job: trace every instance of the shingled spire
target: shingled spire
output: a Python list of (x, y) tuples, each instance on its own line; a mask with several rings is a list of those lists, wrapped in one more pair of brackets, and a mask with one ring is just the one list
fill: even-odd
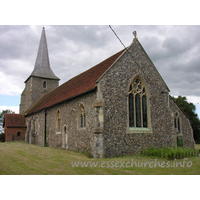
[(43, 28), (40, 41), (39, 47), (35, 64), (34, 68), (30, 76), (26, 79), (25, 84), (25, 88), (21, 95), (20, 112), (21, 114), (25, 114), (27, 110), (43, 96), (47, 93), (53, 90), (58, 87), (60, 79), (55, 75), (50, 67), (49, 57), (48, 53), (47, 42), (45, 33), (45, 29)]
[(43, 26), (43, 28), (40, 41), (39, 47), (35, 64), (34, 69), (30, 76), (30, 77), (32, 76), (36, 77), (45, 78), (51, 79), (60, 80), (54, 73), (50, 67), (50, 63), (49, 58), (47, 44), (46, 36), (45, 32), (45, 28)]

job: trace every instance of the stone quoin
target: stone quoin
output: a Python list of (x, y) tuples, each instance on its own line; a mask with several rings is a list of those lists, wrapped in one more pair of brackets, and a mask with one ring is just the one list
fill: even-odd
[(137, 33), (133, 32), (134, 38), (130, 46), (113, 55), (95, 66), (77, 76), (58, 86), (60, 80), (53, 72), (50, 66), (45, 30), (43, 28), (38, 53), (34, 69), (25, 82), (26, 86), (21, 95), (20, 113), (25, 115), (26, 127), (25, 141), (31, 144), (74, 150), (86, 151), (95, 158), (99, 158), (126, 155), (133, 155), (150, 146), (157, 147), (177, 147), (177, 140), (181, 139), (184, 147), (194, 148), (195, 143), (193, 137), (193, 132), (188, 118), (175, 103), (169, 94), (170, 90), (159, 73), (137, 38)]

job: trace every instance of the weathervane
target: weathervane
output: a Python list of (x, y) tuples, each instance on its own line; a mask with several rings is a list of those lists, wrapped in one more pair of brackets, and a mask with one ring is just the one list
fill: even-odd
[(133, 34), (136, 39), (137, 36), (137, 32), (135, 31), (134, 30)]

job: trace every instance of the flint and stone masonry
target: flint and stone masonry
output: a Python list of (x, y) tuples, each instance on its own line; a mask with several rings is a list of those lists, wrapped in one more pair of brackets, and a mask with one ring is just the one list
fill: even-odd
[[(50, 68), (49, 64), (44, 67), (42, 62), (36, 67), (37, 73), (27, 81), (26, 88), (22, 94), (22, 100), (21, 105), (25, 106), (22, 110), (25, 114), (27, 128), (26, 133), (26, 142), (43, 146), (48, 146), (58, 148), (64, 148), (72, 150), (78, 150), (87, 152), (95, 158), (99, 158), (126, 155), (133, 155), (148, 147), (177, 147), (177, 137), (182, 138), (184, 147), (194, 148), (193, 132), (189, 121), (187, 117), (175, 103), (169, 95), (169, 89), (147, 54), (136, 37), (136, 32), (135, 37), (129, 48), (116, 54), (82, 74), (70, 80), (61, 86), (57, 88), (59, 79), (53, 74), (48, 72)], [(147, 127), (130, 127), (129, 118), (130, 113), (129, 104), (129, 90), (130, 86), (137, 77), (145, 87), (145, 91), (147, 102)], [(38, 57), (42, 60), (46, 60), (42, 58), (49, 55), (45, 44), (39, 46)], [(179, 117), (179, 132), (175, 126), (175, 116)], [(40, 67), (44, 73), (51, 74), (51, 77), (45, 77), (40, 74)], [(45, 35), (43, 31), (41, 42), (46, 43)], [(45, 88), (41, 88), (47, 85), (51, 89), (47, 92)], [(74, 93), (74, 85), (76, 85), (76, 90), (82, 92)], [(80, 112), (80, 108), (84, 108), (84, 115)], [(65, 99), (61, 98), (66, 94), (70, 94)], [(53, 100), (52, 95), (61, 101)], [(90, 78), (94, 79), (94, 84), (90, 82)], [(83, 127), (83, 119), (86, 119), (86, 123)], [(45, 46), (45, 50), (40, 50)], [(43, 96), (43, 92), (48, 94)], [(34, 97), (30, 101), (30, 96)], [(43, 84), (46, 79), (46, 85)], [(52, 98), (51, 102), (48, 98)]]

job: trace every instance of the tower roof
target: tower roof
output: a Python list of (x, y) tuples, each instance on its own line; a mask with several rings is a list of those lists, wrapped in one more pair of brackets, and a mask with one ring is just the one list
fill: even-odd
[(35, 64), (34, 69), (29, 77), (25, 82), (31, 77), (35, 77), (46, 78), (51, 79), (60, 80), (54, 73), (50, 67), (49, 57), (48, 52), (46, 36), (44, 26), (43, 28), (40, 41), (39, 47)]

